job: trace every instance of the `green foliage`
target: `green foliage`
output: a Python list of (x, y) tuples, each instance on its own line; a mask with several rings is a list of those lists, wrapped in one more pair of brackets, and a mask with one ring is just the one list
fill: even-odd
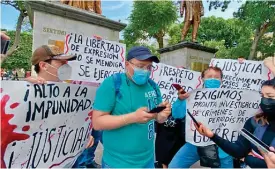
[(9, 5), (13, 7), (17, 10), (23, 13), (27, 13), (26, 12), (25, 2), (21, 0), (2, 0), (1, 3), (1, 4), (5, 5)]
[[(18, 69), (22, 68), (26, 70), (31, 70), (31, 64), (30, 59), (32, 55), (32, 34), (31, 34), (27, 32), (22, 32), (24, 33), (21, 33), (20, 45), (16, 52), (15, 52), (5, 60), (4, 61), (1, 66), (3, 68), (10, 69), (10, 70), (14, 69)], [(15, 31), (8, 31), (7, 34), (11, 39), (11, 43), (10, 46), (12, 46), (15, 36)]]
[[(127, 54), (129, 50), (133, 47), (138, 46), (144, 46), (150, 49), (151, 52), (159, 58), (160, 58), (160, 53), (158, 53), (157, 48), (158, 47), (145, 43), (130, 43), (132, 44), (128, 43), (128, 45), (126, 42), (126, 54)], [(125, 42), (120, 40), (120, 43), (124, 43)]]
[[(183, 26), (183, 24), (176, 24), (176, 23), (172, 25), (171, 26), (169, 29), (168, 34), (170, 37), (169, 41), (168, 42), (170, 45), (175, 44), (177, 44), (180, 40), (181, 42), (181, 30)], [(189, 37), (189, 40), (191, 36), (189, 34), (187, 37), (187, 40)]]
[[(254, 39), (252, 44), (250, 45), (252, 46), (250, 50), (249, 58), (252, 59), (262, 59), (269, 56), (273, 56), (274, 55), (275, 47), (274, 43), (275, 39), (275, 1), (246, 1), (246, 3), (239, 8), (238, 12), (234, 13), (234, 16), (239, 19), (243, 21), (248, 25), (254, 30)], [(266, 33), (269, 32), (273, 32), (273, 36), (267, 35)], [(263, 55), (259, 58), (257, 54), (259, 52)], [(257, 47), (253, 49), (253, 45)], [(258, 58), (254, 58), (257, 56)]]
[(176, 21), (177, 17), (177, 8), (173, 3), (172, 1), (134, 1), (133, 9), (131, 14), (129, 18), (130, 24), (125, 28), (124, 33), (124, 38), (126, 43), (135, 43), (140, 40), (145, 40), (149, 38), (156, 38), (159, 43), (160, 39), (157, 38), (163, 38), (163, 37), (167, 31), (170, 25)]
[(234, 15), (235, 17), (245, 21), (246, 23), (250, 24), (253, 28), (257, 28), (261, 26), (264, 22), (274, 22), (275, 24), (275, 1), (246, 1), (246, 3), (239, 8), (238, 12), (234, 13)]
[(223, 12), (227, 9), (230, 2), (231, 1), (227, 1), (215, 0), (216, 1), (213, 0), (211, 2), (210, 0), (209, 8), (209, 12), (212, 8), (216, 9), (221, 8), (221, 12), (222, 10)]
[[(206, 46), (219, 49), (219, 51), (215, 54), (219, 58), (230, 58), (235, 59), (241, 57), (241, 56), (247, 59), (249, 55), (251, 46), (253, 41), (253, 29), (251, 25), (244, 21), (236, 18), (226, 20), (222, 18), (217, 18), (212, 16), (210, 17), (206, 17), (202, 18), (197, 40), (202, 44)], [(259, 58), (253, 58), (258, 60), (264, 58), (268, 56), (273, 56), (275, 49), (275, 41), (274, 36), (265, 36), (260, 42), (258, 46), (257, 52), (261, 52), (263, 56)], [(181, 30), (184, 24), (173, 24), (170, 28), (168, 32), (170, 37), (169, 42), (170, 46), (179, 42), (181, 38)], [(191, 29), (187, 35), (187, 39), (191, 39)], [(271, 29), (271, 26), (268, 31), (275, 31), (275, 29)], [(233, 44), (236, 43), (236, 46)]]

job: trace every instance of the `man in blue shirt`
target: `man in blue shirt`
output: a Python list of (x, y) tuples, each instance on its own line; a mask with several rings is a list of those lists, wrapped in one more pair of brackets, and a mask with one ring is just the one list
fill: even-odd
[[(126, 64), (126, 73), (119, 74), (120, 82), (119, 91), (118, 91), (114, 76), (105, 79), (97, 91), (94, 103), (93, 122), (93, 126), (95, 130), (103, 130), (103, 145), (104, 147), (102, 165), (103, 168), (154, 168), (154, 121), (161, 123), (165, 122), (167, 118), (171, 113), (171, 105), (167, 102), (162, 102), (161, 95), (158, 86), (149, 79), (152, 67), (152, 62), (159, 62), (159, 59), (151, 53), (149, 49), (145, 47), (134, 47), (128, 52)], [(153, 107), (162, 106), (166, 107), (164, 110), (158, 113), (148, 113)]]

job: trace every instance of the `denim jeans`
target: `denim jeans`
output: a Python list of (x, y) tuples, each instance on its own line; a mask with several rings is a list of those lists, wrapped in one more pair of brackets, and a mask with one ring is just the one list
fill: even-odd
[(86, 166), (93, 163), (95, 156), (95, 152), (99, 142), (99, 140), (102, 144), (102, 131), (100, 131), (92, 130), (92, 132), (91, 134), (94, 138), (94, 142), (93, 146), (89, 148), (84, 150), (82, 154), (79, 156), (74, 165), (73, 168), (86, 168)]
[[(152, 159), (148, 164), (147, 163), (145, 167), (142, 168), (155, 168), (154, 160)], [(105, 163), (103, 159), (102, 160), (102, 165), (101, 165), (103, 169), (111, 169), (111, 167), (107, 164)]]
[[(169, 165), (169, 168), (189, 168), (195, 163), (200, 160), (200, 158), (197, 152), (197, 147), (189, 143), (186, 143), (176, 154), (173, 158)], [(226, 156), (228, 157), (222, 158), (220, 159), (221, 165), (220, 169), (221, 168), (233, 168), (233, 160), (231, 156)]]

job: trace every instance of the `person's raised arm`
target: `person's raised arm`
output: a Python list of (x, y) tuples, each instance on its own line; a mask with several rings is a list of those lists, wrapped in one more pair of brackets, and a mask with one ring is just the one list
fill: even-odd
[(264, 59), (264, 64), (273, 74), (275, 77), (275, 57), (268, 57)]
[[(236, 158), (238, 158), (240, 159), (247, 156), (251, 150), (251, 145), (249, 141), (242, 136), (241, 135), (239, 136), (237, 141), (234, 143), (220, 137), (205, 126), (204, 125), (200, 123), (200, 126), (198, 127), (196, 126), (197, 129), (200, 134), (208, 137), (213, 141), (224, 151), (230, 155)], [(249, 132), (253, 133), (253, 127), (250, 120), (252, 120), (250, 119), (248, 120), (247, 120), (244, 126), (244, 128), (248, 130)]]
[(172, 116), (177, 119), (181, 119), (185, 117), (186, 113), (187, 106), (186, 99), (191, 95), (188, 93), (183, 93), (182, 94), (183, 90), (182, 88), (179, 92), (178, 90), (178, 98), (174, 104), (172, 106)]

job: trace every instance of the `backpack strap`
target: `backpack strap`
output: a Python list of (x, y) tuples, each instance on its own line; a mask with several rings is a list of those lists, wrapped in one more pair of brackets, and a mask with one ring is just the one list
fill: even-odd
[(119, 73), (115, 73), (117, 74), (113, 74), (112, 76), (114, 84), (115, 90), (115, 94), (118, 99), (120, 99), (122, 96), (120, 92), (120, 87), (122, 82), (121, 78), (121, 74)]
[(149, 78), (148, 81), (148, 82), (154, 90), (156, 93), (157, 97), (161, 97), (161, 96), (158, 91), (158, 86), (153, 80)]

